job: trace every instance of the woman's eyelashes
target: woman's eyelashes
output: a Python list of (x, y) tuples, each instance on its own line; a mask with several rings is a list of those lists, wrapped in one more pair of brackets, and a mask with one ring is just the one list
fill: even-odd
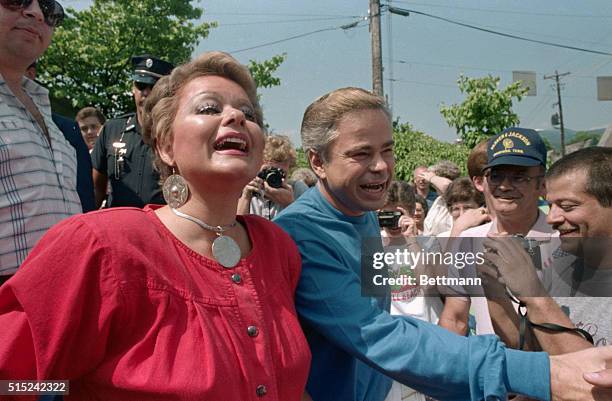
[(240, 108), (240, 109), (245, 116), (246, 119), (252, 122), (256, 122), (256, 116), (254, 111), (251, 107), (245, 106), (244, 106)]
[[(199, 114), (211, 115), (220, 114), (222, 111), (222, 106), (215, 102), (207, 102), (200, 105), (196, 106), (196, 113)], [(247, 120), (254, 122), (256, 122), (257, 119), (255, 111), (249, 106), (241, 106), (239, 109), (244, 115)]]
[(218, 114), (221, 112), (221, 108), (217, 103), (211, 102), (206, 102), (196, 107), (196, 111), (198, 114), (202, 114), (211, 115)]

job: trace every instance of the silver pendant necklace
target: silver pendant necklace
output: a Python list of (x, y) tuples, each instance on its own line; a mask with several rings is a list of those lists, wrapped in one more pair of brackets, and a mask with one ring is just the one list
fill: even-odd
[(171, 207), (172, 212), (177, 216), (188, 220), (198, 225), (203, 229), (215, 232), (217, 236), (213, 242), (212, 247), (213, 258), (224, 267), (230, 269), (236, 266), (240, 260), (241, 254), (240, 248), (234, 239), (228, 236), (223, 235), (223, 233), (236, 226), (237, 222), (235, 220), (232, 224), (224, 226), (212, 226), (193, 216), (181, 212), (176, 209)]

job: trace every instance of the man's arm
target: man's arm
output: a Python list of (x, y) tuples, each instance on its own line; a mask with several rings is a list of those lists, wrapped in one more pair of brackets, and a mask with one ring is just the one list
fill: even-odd
[[(535, 328), (531, 328), (542, 349), (552, 355), (563, 354), (593, 347), (587, 340), (577, 333), (572, 331), (564, 332), (556, 332)], [(533, 298), (522, 297), (521, 301), (525, 302), (527, 306), (527, 311), (529, 320), (534, 323), (551, 323), (570, 328), (575, 328), (574, 324), (555, 301), (550, 297), (531, 297)]]
[[(518, 299), (525, 304), (529, 321), (536, 323), (550, 323), (574, 329), (574, 324), (555, 301), (548, 295), (536, 273), (531, 258), (517, 241), (507, 237), (494, 237), (485, 240), (484, 245), (487, 250), (485, 257), (492, 265), (488, 270), (486, 266), (481, 270), (491, 276), (492, 285), (499, 287), (492, 298), (488, 291), (489, 307), (495, 327), (496, 333), (500, 335), (509, 346), (517, 346), (519, 322), (519, 318), (509, 300), (504, 294), (503, 285), (507, 286)], [(541, 349), (553, 355), (572, 352), (591, 347), (591, 344), (575, 332), (557, 332), (532, 328), (531, 333), (537, 340)], [(501, 282), (503, 286), (494, 282)]]
[(92, 174), (94, 186), (96, 206), (96, 210), (100, 208), (106, 196), (107, 187), (108, 183), (108, 179), (106, 175), (93, 168), (92, 170)]
[(508, 349), (493, 336), (483, 336), (461, 337), (437, 326), (410, 317), (394, 316), (376, 306), (369, 297), (361, 297), (361, 282), (358, 274), (350, 267), (345, 265), (344, 258), (338, 256), (337, 242), (330, 233), (319, 232), (296, 216), (292, 218), (282, 213), (275, 221), (295, 239), (302, 256), (303, 267), (296, 295), (296, 308), (302, 320), (320, 334), (338, 347), (388, 376), (437, 399), (467, 399), (480, 400), (489, 397), (505, 398), (507, 392), (522, 393), (535, 398), (550, 399), (548, 355), (541, 353), (523, 353)]
[(448, 296), (445, 300), (443, 310), (438, 321), (438, 325), (452, 332), (462, 336), (466, 335), (468, 331), (468, 325), (470, 301), (471, 299), (457, 296)]
[(102, 203), (106, 197), (108, 185), (108, 177), (106, 172), (108, 171), (108, 165), (106, 144), (110, 137), (109, 126), (107, 122), (103, 127), (91, 153), (92, 167), (92, 174), (94, 191), (96, 208), (97, 209), (101, 208)]
[(438, 176), (433, 173), (434, 172), (426, 171), (422, 173), (421, 172), (420, 177), (424, 179), (434, 187), (439, 195), (443, 195), (448, 187), (452, 181), (447, 178)]
[(361, 296), (361, 282), (358, 275), (335, 256), (338, 252), (333, 238), (320, 232), (313, 232), (312, 226), (302, 224), (303, 218), (281, 214), (275, 221), (295, 239), (302, 256), (303, 267), (296, 295), (296, 306), (301, 318), (319, 333), (340, 348), (391, 377), (419, 391), (439, 399), (504, 399), (508, 391), (544, 400), (612, 400), (612, 390), (594, 394), (592, 386), (582, 379), (584, 373), (602, 370), (612, 361), (612, 346), (585, 350), (575, 353), (548, 358), (545, 353), (519, 351), (507, 349), (493, 336), (481, 336), (461, 337), (426, 322), (403, 316), (392, 316), (374, 305), (371, 298)]

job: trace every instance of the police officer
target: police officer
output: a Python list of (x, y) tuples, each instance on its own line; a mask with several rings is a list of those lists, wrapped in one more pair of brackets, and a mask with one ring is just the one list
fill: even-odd
[(133, 82), (132, 91), (136, 107), (136, 113), (130, 113), (109, 121), (104, 126), (92, 152), (93, 176), (97, 207), (99, 208), (106, 196), (108, 182), (110, 178), (111, 193), (108, 197), (106, 207), (128, 206), (141, 207), (149, 203), (158, 204), (165, 204), (159, 182), (159, 174), (153, 170), (153, 152), (148, 145), (144, 143), (141, 134), (141, 127), (143, 120), (144, 102), (159, 78), (170, 73), (174, 66), (168, 62), (146, 55), (132, 57), (133, 72), (132, 77)]

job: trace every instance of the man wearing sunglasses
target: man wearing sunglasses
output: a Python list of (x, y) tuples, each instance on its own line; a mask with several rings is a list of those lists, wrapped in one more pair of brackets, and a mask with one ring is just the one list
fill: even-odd
[(152, 169), (153, 153), (148, 144), (144, 142), (140, 132), (143, 120), (144, 103), (158, 79), (170, 73), (175, 66), (167, 62), (148, 55), (131, 57), (133, 69), (132, 76), (133, 84), (132, 89), (137, 113), (130, 113), (106, 122), (92, 151), (93, 176), (97, 207), (99, 208), (106, 197), (108, 181), (110, 178), (111, 192), (107, 200), (106, 207), (130, 206), (137, 207), (142, 207), (147, 204), (165, 204), (159, 184), (159, 174)]
[(57, 1), (35, 0), (0, 0), (0, 250), (0, 285), (15, 273), (29, 252), (48, 228), (65, 218), (82, 211), (76, 188), (76, 177), (77, 163), (74, 149), (53, 122), (47, 90), (24, 76), (28, 66), (41, 56), (50, 44), (55, 27), (61, 23), (64, 15), (62, 7)]

